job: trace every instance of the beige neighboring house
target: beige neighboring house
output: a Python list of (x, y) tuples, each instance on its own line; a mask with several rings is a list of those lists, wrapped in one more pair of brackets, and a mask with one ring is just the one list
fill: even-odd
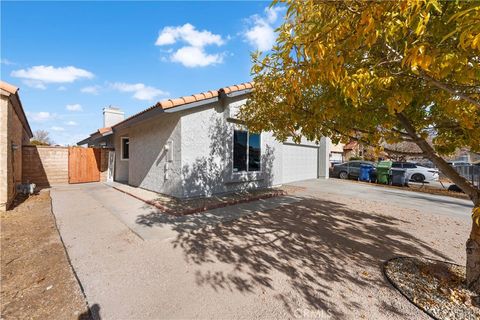
[(0, 81), (1, 102), (0, 111), (0, 210), (4, 211), (8, 209), (16, 195), (16, 185), (22, 183), (22, 146), (28, 144), (33, 135), (22, 106), (18, 92), (18, 88), (10, 84)]
[(362, 157), (364, 152), (363, 147), (356, 141), (350, 141), (350, 142), (343, 146), (343, 154), (345, 161), (349, 161), (351, 157)]
[(330, 150), (330, 165), (332, 165), (344, 162), (345, 161), (344, 154), (344, 146), (346, 146), (342, 143), (337, 143), (339, 144), (332, 144)]

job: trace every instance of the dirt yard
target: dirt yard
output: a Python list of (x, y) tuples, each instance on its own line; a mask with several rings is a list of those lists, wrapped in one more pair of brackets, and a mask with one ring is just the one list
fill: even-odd
[(84, 296), (70, 266), (51, 211), (51, 202), (49, 192), (44, 191), (39, 194), (26, 199), (19, 200), (15, 209), (1, 214), (1, 319), (88, 319), (89, 317)]

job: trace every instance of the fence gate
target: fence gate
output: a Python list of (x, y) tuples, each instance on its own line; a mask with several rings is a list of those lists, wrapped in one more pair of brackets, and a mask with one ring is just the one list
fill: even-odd
[(100, 164), (101, 150), (97, 148), (89, 148), (73, 147), (69, 147), (68, 157), (68, 161), (69, 183), (77, 183), (96, 182), (100, 181)]

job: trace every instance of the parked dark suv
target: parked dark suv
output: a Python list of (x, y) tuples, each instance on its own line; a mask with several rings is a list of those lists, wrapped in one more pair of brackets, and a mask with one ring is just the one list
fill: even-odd
[(360, 166), (363, 164), (370, 165), (374, 167), (377, 165), (373, 162), (361, 160), (353, 160), (341, 164), (335, 165), (334, 164), (333, 171), (333, 175), (341, 179), (346, 179), (351, 178), (356, 179), (359, 177), (360, 171)]

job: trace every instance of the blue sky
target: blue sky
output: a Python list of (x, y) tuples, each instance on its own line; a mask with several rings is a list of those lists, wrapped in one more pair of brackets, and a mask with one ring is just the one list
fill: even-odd
[(251, 80), (250, 73), (250, 52), (257, 49), (267, 51), (273, 44), (275, 27), (281, 22), (284, 9), (268, 9), (269, 2), (80, 2), (9, 2), (1, 1), (1, 79), (20, 88), (20, 96), (33, 130), (42, 129), (49, 131), (54, 141), (59, 144), (73, 144), (102, 126), (102, 108), (109, 105), (120, 107), (128, 116), (144, 109), (161, 100), (218, 88)]

